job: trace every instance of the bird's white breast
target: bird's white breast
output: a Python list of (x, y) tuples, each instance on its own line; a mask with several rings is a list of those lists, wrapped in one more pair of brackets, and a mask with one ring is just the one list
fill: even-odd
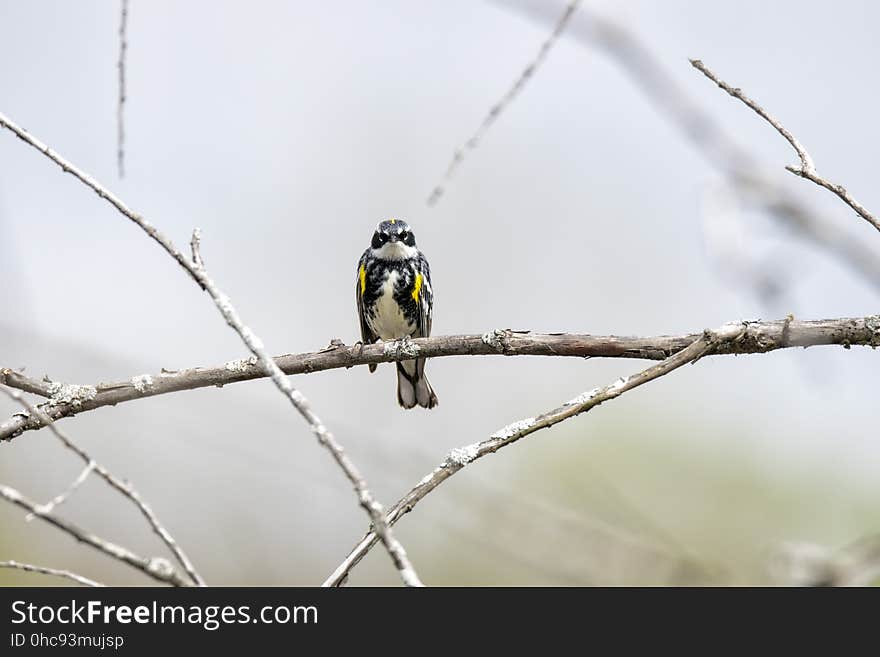
[(373, 249), (372, 253), (375, 258), (386, 260), (404, 260), (413, 258), (418, 254), (418, 250), (414, 247), (409, 246), (399, 241), (397, 242), (388, 242), (377, 249)]
[(394, 297), (394, 291), (400, 275), (398, 271), (392, 270), (384, 282), (375, 306), (375, 313), (369, 320), (370, 327), (377, 336), (384, 341), (393, 340), (412, 335), (416, 328), (406, 319)]

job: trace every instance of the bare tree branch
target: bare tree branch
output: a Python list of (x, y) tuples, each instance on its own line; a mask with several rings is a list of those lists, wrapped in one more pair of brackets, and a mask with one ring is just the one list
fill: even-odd
[[(140, 227), (183, 267), (203, 290), (207, 291), (226, 322), (239, 336), (275, 385), (306, 421), (319, 443), (328, 450), (355, 490), (360, 504), (370, 517), (404, 583), (413, 586), (422, 585), (402, 546), (384, 522), (384, 510), (372, 494), (360, 473), (331, 433), (313, 410), (304, 395), (292, 386), (266, 350), (261, 339), (243, 322), (230, 300), (207, 274), (199, 254), (198, 233), (194, 234), (192, 242), (193, 260), (188, 259), (173, 243), (152, 224), (129, 208), (123, 201), (87, 174), (76, 167), (0, 113), (0, 126), (7, 129), (61, 167), (64, 172), (71, 174), (116, 208), (120, 213)], [(147, 378), (138, 382), (145, 388), (148, 384)]]
[[(693, 363), (711, 353), (723, 353), (735, 347), (739, 342), (749, 342), (748, 323), (731, 323), (712, 331), (707, 330), (684, 349), (656, 364), (632, 376), (620, 378), (612, 384), (590, 390), (554, 409), (543, 414), (515, 422), (499, 430), (486, 440), (452, 450), (441, 464), (425, 477), (400, 500), (389, 512), (386, 519), (391, 526), (412, 509), (427, 495), (447, 479), (470, 463), (536, 432), (588, 411), (606, 401), (613, 399), (630, 390), (665, 375), (686, 364)], [(344, 583), (351, 569), (359, 563), (378, 540), (373, 532), (368, 532), (324, 583), (323, 586), (338, 586)]]
[(435, 205), (445, 191), (445, 184), (450, 181), (455, 171), (461, 163), (467, 151), (475, 149), (496, 120), (522, 90), (543, 62), (582, 0), (571, 0), (564, 9), (548, 39), (542, 44), (537, 54), (521, 73), (501, 99), (492, 106), (480, 125), (470, 138), (460, 148), (456, 149), (444, 175), (442, 179), (433, 189), (427, 200), (429, 206)]
[(843, 186), (835, 184), (820, 176), (816, 172), (812, 158), (799, 141), (782, 125), (780, 121), (766, 111), (755, 101), (744, 94), (741, 89), (732, 87), (718, 77), (699, 60), (691, 59), (691, 64), (719, 87), (733, 97), (739, 100), (768, 122), (789, 142), (796, 152), (801, 162), (801, 167), (785, 166), (786, 170), (811, 181), (827, 189), (836, 195), (876, 229), (880, 231), (880, 221), (862, 205), (854, 199)]
[[(40, 409), (32, 405), (17, 392), (8, 390), (0, 385), (0, 391), (17, 401), (34, 417), (39, 418), (62, 443), (66, 447), (77, 455), (86, 463), (86, 468), (76, 483), (63, 494), (65, 496), (78, 486), (93, 469), (113, 488), (134, 503), (148, 522), (153, 530), (166, 545), (197, 586), (205, 586), (205, 582), (189, 558), (173, 537), (161, 523), (156, 515), (135, 489), (130, 482), (119, 479), (75, 443)], [(43, 513), (51, 512), (58, 503), (57, 497), (48, 504), (40, 507)]]
[(127, 24), (129, 0), (120, 0), (121, 6), (120, 10), (119, 45), (119, 56), (117, 65), (118, 71), (118, 92), (117, 115), (117, 158), (118, 174), (120, 178), (124, 177), (124, 144), (125, 140), (124, 123), (124, 104), (126, 100), (126, 78), (125, 74), (127, 43)]
[[(699, 337), (699, 333), (671, 336), (636, 337), (577, 334), (544, 334), (507, 330), (496, 330), (480, 335), (435, 336), (382, 344), (344, 346), (337, 339), (326, 349), (316, 352), (279, 356), (274, 361), (283, 373), (290, 375), (313, 373), (326, 370), (409, 359), (415, 355), (428, 358), (475, 355), (626, 358), (661, 360), (683, 349)], [(157, 374), (135, 376), (125, 381), (83, 386), (38, 382), (8, 368), (0, 368), (0, 383), (23, 390), (42, 390), (49, 400), (39, 407), (54, 419), (152, 396), (212, 386), (221, 387), (228, 384), (265, 377), (266, 373), (253, 357), (213, 367), (164, 370)], [(825, 345), (880, 346), (880, 316), (803, 321), (792, 319), (746, 322), (747, 338), (715, 352), (721, 354), (756, 354), (787, 348)], [(0, 440), (10, 440), (23, 432), (40, 428), (45, 422), (32, 414), (17, 414), (0, 425)]]
[[(832, 222), (801, 201), (770, 177), (763, 174), (756, 158), (727, 132), (716, 119), (690, 96), (637, 35), (622, 24), (603, 16), (587, 4), (578, 13), (578, 20), (572, 20), (565, 34), (585, 46), (601, 48), (618, 63), (659, 114), (665, 117), (714, 166), (722, 171), (740, 193), (754, 201), (781, 224), (793, 230), (793, 234), (822, 248), (880, 289), (880, 258), (875, 250), (862, 240), (836, 228)], [(516, 10), (547, 25), (554, 21), (556, 6), (544, 0), (492, 0), (497, 4)]]
[(89, 545), (112, 557), (129, 565), (143, 572), (156, 580), (176, 586), (190, 586), (189, 580), (180, 576), (166, 559), (162, 558), (147, 559), (138, 555), (126, 548), (111, 542), (87, 531), (72, 523), (49, 512), (44, 512), (41, 506), (23, 496), (17, 489), (4, 485), (0, 485), (0, 497), (28, 511), (34, 515), (61, 530), (69, 534), (78, 541)]
[(69, 571), (17, 562), (12, 559), (7, 561), (0, 561), (0, 568), (4, 568), (17, 569), (25, 571), (66, 578), (84, 586), (99, 587), (103, 587), (106, 585)]

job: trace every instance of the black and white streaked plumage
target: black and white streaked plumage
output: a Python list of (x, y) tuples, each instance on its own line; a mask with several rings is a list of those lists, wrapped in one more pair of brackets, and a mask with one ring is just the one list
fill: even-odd
[[(406, 222), (398, 219), (389, 219), (378, 224), (370, 246), (360, 258), (356, 286), (357, 305), (363, 344), (371, 344), (378, 340), (391, 341), (409, 337), (428, 337), (431, 331), (433, 296), (428, 262), (416, 246), (414, 234)], [(398, 388), (398, 403), (407, 410), (417, 405), (432, 409), (439, 402), (425, 375), (425, 358), (397, 362)], [(375, 371), (376, 363), (368, 366), (371, 372)]]

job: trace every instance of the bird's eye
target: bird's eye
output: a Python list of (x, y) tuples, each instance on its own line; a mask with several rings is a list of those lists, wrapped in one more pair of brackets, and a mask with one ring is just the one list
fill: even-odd
[(400, 237), (401, 241), (405, 241), (407, 240), (409, 236), (409, 232), (408, 231), (404, 231), (400, 233)]

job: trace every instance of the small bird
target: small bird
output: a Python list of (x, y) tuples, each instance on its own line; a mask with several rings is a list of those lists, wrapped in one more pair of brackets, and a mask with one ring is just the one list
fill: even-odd
[[(371, 344), (379, 340), (390, 341), (413, 337), (428, 337), (431, 331), (433, 300), (429, 265), (425, 257), (416, 246), (415, 237), (409, 225), (404, 221), (393, 218), (379, 222), (373, 236), (371, 245), (360, 258), (356, 286), (357, 305), (363, 344)], [(426, 408), (434, 408), (439, 402), (425, 375), (425, 358), (396, 362), (398, 381), (397, 395), (400, 406), (409, 409), (417, 405)], [(377, 364), (369, 364), (370, 373), (376, 370)]]

